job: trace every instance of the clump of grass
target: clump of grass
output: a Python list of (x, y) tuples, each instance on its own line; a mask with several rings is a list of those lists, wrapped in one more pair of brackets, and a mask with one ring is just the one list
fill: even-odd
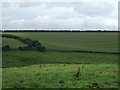
[(77, 70), (76, 74), (73, 75), (77, 77), (81, 76), (80, 67), (78, 67), (78, 72)]
[(92, 83), (92, 86), (89, 86), (89, 88), (99, 88), (99, 84), (97, 83)]
[(39, 68), (40, 67), (44, 66), (45, 68), (46, 64), (38, 64)]
[(23, 83), (25, 80), (25, 78), (22, 78), (18, 81), (21, 83)]
[(83, 63), (81, 67), (83, 70), (84, 66)]
[(17, 89), (21, 89), (26, 88), (25, 85), (24, 87), (22, 83), (18, 83), (18, 82), (14, 84), (13, 83), (12, 87)]
[(65, 82), (62, 80), (59, 81), (59, 82), (62, 87), (64, 86)]
[(66, 66), (66, 64), (63, 65)]

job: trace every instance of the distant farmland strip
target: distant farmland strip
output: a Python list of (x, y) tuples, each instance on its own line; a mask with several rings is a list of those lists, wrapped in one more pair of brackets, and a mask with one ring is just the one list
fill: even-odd
[(118, 53), (118, 32), (3, 32), (7, 34), (12, 34), (26, 38), (31, 38), (31, 39), (40, 41), (46, 48), (46, 49), (61, 50), (67, 50), (84, 51), (88, 51), (103, 52), (107, 52)]

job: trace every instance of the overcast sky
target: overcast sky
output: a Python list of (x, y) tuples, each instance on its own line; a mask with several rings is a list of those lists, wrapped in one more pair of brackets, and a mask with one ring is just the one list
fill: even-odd
[(78, 29), (82, 30), (87, 29), (94, 29), (92, 30), (99, 29), (118, 29), (118, 3), (116, 2), (78, 2), (74, 3), (70, 2), (48, 2), (44, 3), (40, 2), (10, 2), (8, 3), (6, 2), (2, 3), (2, 29), (71, 29), (73, 30)]

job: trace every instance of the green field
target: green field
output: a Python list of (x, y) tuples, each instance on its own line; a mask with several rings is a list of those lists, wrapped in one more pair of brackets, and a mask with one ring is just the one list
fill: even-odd
[(3, 46), (8, 45), (9, 45), (13, 48), (18, 48), (20, 46), (25, 46), (27, 45), (17, 40), (9, 38), (2, 38), (2, 44)]
[[(3, 80), (2, 85), (3, 83), (3, 88), (90, 88), (88, 87), (93, 85), (91, 84), (97, 83), (100, 88), (117, 88), (118, 86), (118, 67), (117, 62), (118, 58), (117, 55), (101, 54), (95, 54), (87, 53), (89, 54), (81, 53), (73, 53), (53, 52), (48, 52), (42, 53), (34, 51), (10, 51), (6, 52), (3, 52)], [(78, 77), (74, 76), (74, 75), (79, 67), (80, 67), (80, 71), (81, 75)], [(80, 64), (73, 64), (75, 63), (82, 63)], [(46, 64), (48, 63), (50, 63), (52, 64)], [(51, 63), (55, 63), (56, 64), (53, 64)], [(70, 63), (72, 64), (67, 64)]]
[[(26, 32), (22, 33), (21, 32), (17, 33), (9, 33), (7, 34), (12, 34), (26, 38), (30, 38), (34, 40), (39, 40), (42, 44), (42, 45), (46, 47), (48, 51), (44, 52), (34, 51), (21, 51), (17, 50), (11, 51), (6, 51), (2, 53), (2, 62), (3, 80), (2, 82), (3, 88), (93, 88), (93, 84), (97, 84), (95, 88), (99, 87), (100, 88), (118, 88), (118, 83), (120, 83), (118, 80), (118, 55), (116, 54), (110, 54), (90, 53), (86, 53), (68, 52), (64, 52), (50, 51), (50, 49), (59, 50), (80, 50), (91, 51), (112, 52), (118, 52), (118, 33), (112, 32), (114, 33), (93, 32), (95, 33), (87, 32), (73, 32), (75, 33), (69, 32)], [(8, 38), (3, 38), (2, 46), (3, 45), (9, 45), (14, 48), (16, 48), (20, 46), (24, 46), (25, 44), (16, 40)], [(78, 77), (74, 75), (77, 73), (79, 66), (80, 68), (80, 74)]]
[[(117, 88), (118, 86), (117, 65), (111, 64), (74, 64), (48, 64), (44, 66), (34, 65), (19, 68), (17, 67), (13, 68), (9, 68), (3, 69), (3, 81), (2, 83), (4, 88), (88, 88), (93, 85), (91, 84), (97, 83), (100, 88)], [(77, 72), (78, 67), (82, 67), (83, 66), (85, 67), (81, 69), (81, 76), (77, 77), (73, 75)]]
[(72, 53), (64, 52), (65, 53), (61, 52), (48, 52), (42, 53), (34, 51), (11, 51), (7, 52), (3, 52), (3, 67), (17, 67), (36, 64), (51, 64), (49, 63), (54, 64), (52, 63), (57, 64), (117, 64), (118, 60), (118, 56), (116, 55), (105, 54), (101, 54), (85, 53), (76, 53), (70, 52)]
[(31, 39), (40, 41), (47, 49), (68, 50), (73, 50), (90, 51), (94, 51), (111, 52), (118, 52), (118, 32), (23, 32), (15, 33), (11, 32), (13, 33), (9, 33), (7, 34), (12, 34), (23, 37), (27, 38), (31, 38)]

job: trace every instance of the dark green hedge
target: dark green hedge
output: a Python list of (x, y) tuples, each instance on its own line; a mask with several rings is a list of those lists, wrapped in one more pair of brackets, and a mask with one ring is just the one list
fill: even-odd
[[(19, 50), (33, 50), (34, 47), (37, 51), (45, 52), (43, 51), (45, 51), (45, 47), (43, 46), (42, 45), (39, 41), (30, 39), (31, 38), (24, 38), (17, 36), (9, 34), (2, 34), (2, 37), (10, 38), (18, 40), (28, 45), (29, 46), (23, 47), (19, 47)], [(3, 51), (9, 50), (9, 48), (5, 46), (2, 47)]]

